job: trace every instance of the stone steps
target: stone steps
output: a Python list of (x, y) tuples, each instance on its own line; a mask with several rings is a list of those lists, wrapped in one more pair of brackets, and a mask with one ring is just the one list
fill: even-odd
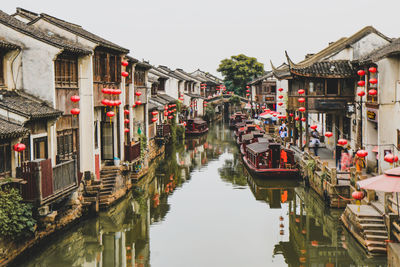
[(367, 230), (386, 230), (386, 226), (383, 224), (365, 224), (361, 223), (360, 225), (362, 229)]

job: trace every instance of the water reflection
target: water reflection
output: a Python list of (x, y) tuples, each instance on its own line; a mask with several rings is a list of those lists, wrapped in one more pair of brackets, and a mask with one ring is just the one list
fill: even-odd
[(189, 139), (183, 144), (174, 144), (168, 148), (164, 158), (153, 164), (148, 175), (138, 182), (133, 192), (126, 198), (108, 211), (93, 219), (85, 221), (46, 244), (23, 262), (19, 262), (16, 266), (198, 266), (382, 266), (386, 265), (385, 259), (369, 259), (359, 245), (343, 228), (339, 222), (340, 210), (331, 210), (326, 208), (323, 202), (312, 190), (306, 190), (296, 181), (269, 180), (252, 177), (242, 164), (237, 147), (227, 126), (218, 124), (211, 127), (208, 135), (198, 138)]

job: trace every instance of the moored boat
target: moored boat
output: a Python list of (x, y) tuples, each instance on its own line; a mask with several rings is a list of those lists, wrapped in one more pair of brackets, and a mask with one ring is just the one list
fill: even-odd
[(201, 135), (207, 132), (208, 132), (208, 127), (207, 122), (199, 118), (193, 118), (195, 119), (191, 119), (187, 120), (185, 130), (185, 134), (188, 135)]
[(288, 149), (283, 148), (279, 143), (260, 142), (256, 142), (251, 144), (246, 145), (245, 152), (243, 159), (244, 163), (251, 173), (257, 175), (261, 177), (267, 177), (292, 178), (297, 179), (299, 176), (299, 170), (294, 158), (294, 152)]
[(230, 116), (229, 127), (231, 128), (235, 128), (235, 125), (238, 123), (242, 122), (247, 119), (247, 115), (243, 113), (239, 112), (238, 112), (234, 113), (234, 114)]

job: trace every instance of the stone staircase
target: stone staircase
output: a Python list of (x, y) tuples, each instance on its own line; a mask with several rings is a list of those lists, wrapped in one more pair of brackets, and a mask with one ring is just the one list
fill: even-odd
[(116, 178), (118, 174), (119, 170), (119, 168), (114, 166), (107, 166), (102, 168), (100, 172), (100, 178), (102, 185), (102, 187), (99, 193), (100, 207), (100, 208), (104, 208), (108, 206), (110, 203), (114, 201), (114, 197), (113, 195), (116, 183)]
[(385, 240), (388, 240), (388, 233), (385, 226), (384, 221), (381, 215), (374, 216), (374, 215), (361, 215), (356, 218), (362, 230), (362, 232), (368, 251), (372, 253), (386, 253), (386, 244)]
[(373, 255), (386, 254), (386, 240), (388, 240), (388, 234), (387, 229), (382, 216), (376, 209), (369, 205), (361, 205), (359, 208), (357, 205), (349, 204), (346, 208), (344, 212), (341, 217), (342, 221), (347, 228), (353, 235), (367, 250), (369, 254)]

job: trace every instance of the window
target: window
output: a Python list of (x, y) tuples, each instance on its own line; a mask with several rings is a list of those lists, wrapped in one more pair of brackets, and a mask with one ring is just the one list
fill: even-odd
[(276, 85), (272, 85), (274, 86), (271, 86), (271, 92), (269, 93), (276, 93)]
[(400, 151), (400, 131), (398, 128), (397, 133), (397, 147)]
[(4, 64), (3, 66), (4, 58), (4, 52), (0, 51), (0, 86), (1, 86), (5, 85), (4, 70)]
[(94, 57), (94, 67), (93, 65), (94, 72), (94, 80), (98, 82), (108, 82), (119, 83), (121, 80), (121, 60), (120, 56), (109, 53), (105, 51), (100, 51), (96, 50)]
[(57, 141), (57, 154), (59, 159), (69, 159), (71, 158), (74, 151), (74, 146), (73, 141), (74, 139), (72, 130), (66, 130), (64, 131), (60, 131), (58, 132)]
[(159, 81), (158, 87), (158, 91), (165, 91), (165, 79), (161, 79), (157, 80)]
[(10, 142), (6, 142), (2, 141), (4, 142), (0, 142), (0, 175), (3, 174), (10, 174), (11, 170), (11, 146)]
[(315, 80), (314, 83), (314, 90), (316, 95), (325, 95), (325, 81), (323, 80)]
[(331, 114), (327, 114), (326, 117), (326, 131), (328, 131), (332, 132), (333, 130), (333, 115)]
[(137, 86), (145, 86), (145, 70), (141, 69), (135, 69), (134, 78), (134, 85)]
[(336, 79), (327, 79), (327, 94), (330, 95), (337, 95), (338, 93), (338, 80)]
[(47, 150), (47, 137), (40, 137), (42, 138), (37, 138), (33, 139), (34, 157), (34, 159), (47, 159), (48, 155)]
[(63, 88), (77, 88), (78, 86), (78, 73), (77, 64), (78, 60), (76, 56), (70, 55), (62, 54), (57, 57), (57, 58), (55, 62), (55, 79), (56, 87)]

